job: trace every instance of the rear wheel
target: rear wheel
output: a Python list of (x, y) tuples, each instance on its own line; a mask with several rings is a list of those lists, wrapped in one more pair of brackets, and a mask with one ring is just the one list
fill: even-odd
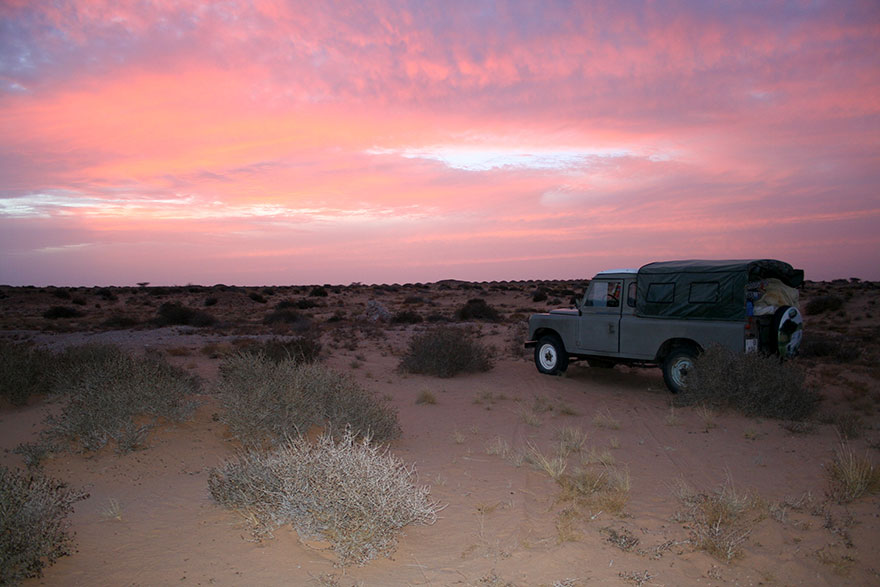
[(565, 349), (561, 341), (558, 337), (549, 335), (540, 338), (535, 349), (535, 363), (540, 373), (551, 375), (559, 375), (565, 372), (567, 368), (569, 360), (568, 354)]
[(698, 352), (695, 348), (688, 346), (683, 346), (674, 348), (666, 357), (662, 365), (663, 376), (668, 389), (673, 393), (684, 392), (687, 388), (688, 374), (693, 368)]

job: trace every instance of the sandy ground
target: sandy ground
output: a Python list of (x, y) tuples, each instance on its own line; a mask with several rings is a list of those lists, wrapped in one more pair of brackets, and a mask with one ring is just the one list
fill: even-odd
[[(513, 352), (527, 310), (548, 307), (532, 301), (531, 285), (480, 290), (435, 285), (382, 290), (364, 287), (340, 288), (309, 314), (322, 325), (325, 363), (357, 377), (366, 387), (387, 397), (398, 410), (404, 435), (390, 447), (395, 455), (416, 467), (421, 483), (430, 485), (432, 497), (446, 505), (434, 526), (407, 527), (393, 558), (375, 560), (362, 567), (337, 568), (335, 556), (320, 543), (304, 543), (291, 528), (280, 529), (272, 540), (254, 543), (241, 516), (216, 506), (207, 491), (208, 472), (235, 454), (237, 447), (214, 417), (219, 408), (209, 391), (220, 361), (202, 350), (207, 346), (232, 348), (240, 337), (279, 334), (261, 326), (259, 318), (271, 308), (242, 303), (226, 313), (223, 299), (214, 311), (228, 322), (210, 329), (176, 327), (106, 330), (96, 326), (111, 310), (146, 317), (157, 305), (132, 292), (90, 308), (89, 317), (49, 325), (38, 317), (47, 304), (58, 305), (46, 292), (3, 290), (4, 336), (56, 348), (87, 342), (112, 342), (136, 352), (154, 348), (204, 379), (199, 407), (192, 421), (152, 431), (147, 449), (120, 456), (109, 447), (96, 454), (60, 454), (45, 463), (45, 472), (89, 492), (90, 498), (77, 504), (71, 517), (77, 548), (27, 585), (577, 585), (598, 584), (693, 585), (880, 585), (880, 498), (873, 496), (843, 506), (827, 499), (826, 467), (842, 439), (829, 413), (858, 412), (863, 433), (849, 444), (876, 461), (878, 441), (875, 405), (880, 403), (876, 363), (863, 357), (853, 365), (813, 362), (804, 364), (825, 396), (820, 417), (808, 433), (792, 433), (777, 422), (671, 406), (658, 369), (591, 369), (584, 363), (573, 363), (565, 377), (542, 377), (526, 354)], [(481, 341), (497, 350), (492, 371), (447, 379), (401, 374), (395, 370), (411, 336), (428, 324), (359, 327), (358, 317), (372, 298), (389, 308), (446, 313), (480, 293), (506, 317), (500, 324), (476, 323)], [(545, 473), (518, 458), (530, 443), (551, 453), (563, 426), (586, 431), (587, 442), (572, 462), (600, 454), (631, 479), (628, 503), (620, 514), (561, 501), (560, 487)], [(681, 506), (674, 489), (683, 481), (697, 490), (710, 492), (727, 483), (763, 502), (740, 556), (728, 564), (694, 548), (687, 525), (674, 520)], [(52, 401), (37, 398), (25, 407), (0, 409), (0, 463), (22, 467), (13, 447), (36, 437)], [(849, 301), (850, 330), (873, 327), (873, 290), (860, 290)], [(610, 540), (614, 534), (638, 537), (638, 544), (627, 552)], [(811, 324), (831, 335), (837, 321), (817, 317)], [(507, 458), (486, 449), (501, 438), (511, 449)], [(436, 404), (415, 403), (423, 392), (434, 394)], [(347, 320), (325, 324), (327, 317), (343, 312)], [(783, 507), (799, 500), (803, 508)]]

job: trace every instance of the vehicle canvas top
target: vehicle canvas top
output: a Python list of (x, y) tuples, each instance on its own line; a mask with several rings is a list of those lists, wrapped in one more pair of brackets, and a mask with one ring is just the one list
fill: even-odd
[(645, 317), (702, 319), (711, 320), (744, 320), (746, 316), (746, 290), (749, 283), (769, 279), (777, 279), (787, 286), (795, 288), (803, 283), (803, 272), (782, 261), (767, 259), (754, 260), (727, 260), (721, 261), (699, 260), (687, 260), (649, 263), (640, 268), (637, 275), (637, 291), (636, 314)]

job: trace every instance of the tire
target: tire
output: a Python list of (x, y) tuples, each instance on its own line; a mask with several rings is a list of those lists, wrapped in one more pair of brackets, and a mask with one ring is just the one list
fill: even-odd
[(781, 306), (774, 314), (770, 339), (770, 352), (779, 355), (782, 359), (794, 357), (797, 353), (802, 339), (803, 327), (803, 319), (797, 308), (792, 306)]
[(555, 336), (548, 335), (540, 338), (535, 349), (534, 359), (538, 371), (544, 374), (553, 375), (561, 375), (568, 367), (569, 357), (560, 339)]
[(664, 381), (668, 389), (673, 393), (679, 393), (685, 391), (687, 387), (687, 372), (694, 367), (694, 361), (698, 354), (695, 348), (687, 346), (681, 346), (673, 349), (665, 358), (662, 365), (662, 369)]

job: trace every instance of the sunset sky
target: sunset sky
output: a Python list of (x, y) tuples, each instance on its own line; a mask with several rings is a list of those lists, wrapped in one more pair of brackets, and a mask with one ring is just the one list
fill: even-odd
[(806, 270), (808, 280), (856, 277), (880, 281), (880, 2), (809, 2), (515, 2), (470, 0), (356, 1), (80, 1), (0, 0), (0, 283), (15, 285), (241, 284), (254, 285), (430, 282), (451, 277), (476, 281), (589, 277), (598, 270), (680, 258), (780, 258)]

